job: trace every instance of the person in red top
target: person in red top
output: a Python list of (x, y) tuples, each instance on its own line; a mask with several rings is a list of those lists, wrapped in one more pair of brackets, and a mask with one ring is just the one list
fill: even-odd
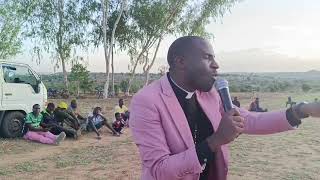
[(116, 132), (121, 133), (121, 131), (123, 128), (125, 124), (125, 123), (120, 113), (116, 112), (118, 113), (115, 113), (115, 122), (114, 120), (112, 127), (113, 125), (113, 127)]

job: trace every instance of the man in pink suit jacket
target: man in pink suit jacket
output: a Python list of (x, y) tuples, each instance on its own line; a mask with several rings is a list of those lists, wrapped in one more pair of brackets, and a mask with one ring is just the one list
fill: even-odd
[[(142, 180), (174, 180), (178, 179), (189, 180), (216, 180), (222, 180), (227, 179), (229, 153), (227, 144), (237, 138), (241, 133), (254, 134), (270, 134), (290, 130), (301, 123), (300, 119), (309, 116), (307, 115), (319, 116), (320, 105), (315, 103), (311, 104), (302, 104), (287, 110), (273, 112), (259, 113), (253, 113), (243, 109), (234, 109), (225, 113), (222, 108), (221, 101), (219, 95), (213, 86), (217, 72), (218, 66), (215, 60), (212, 46), (204, 38), (190, 36), (177, 39), (170, 47), (168, 53), (168, 61), (170, 68), (169, 73), (138, 92), (133, 98), (130, 105), (131, 111), (130, 124), (135, 142), (139, 148), (142, 161)], [(196, 129), (200, 127), (213, 130), (210, 135), (205, 135), (205, 139), (200, 140), (196, 139), (204, 136)], [(196, 111), (187, 109), (184, 100), (195, 99), (194, 104), (198, 104), (198, 106), (193, 106)], [(199, 121), (205, 119), (210, 125), (203, 127), (206, 121)], [(185, 99), (179, 96), (185, 92)], [(196, 121), (192, 121), (189, 119), (195, 119)]]

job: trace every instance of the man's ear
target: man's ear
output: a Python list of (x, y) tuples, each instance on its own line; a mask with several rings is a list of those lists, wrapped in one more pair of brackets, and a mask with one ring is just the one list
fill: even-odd
[(174, 64), (175, 68), (179, 69), (180, 70), (184, 70), (185, 68), (186, 63), (184, 58), (181, 56), (177, 56), (174, 60)]

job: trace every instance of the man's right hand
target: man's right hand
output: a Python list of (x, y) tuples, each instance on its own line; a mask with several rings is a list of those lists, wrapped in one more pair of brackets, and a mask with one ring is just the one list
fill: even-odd
[(214, 151), (219, 147), (222, 145), (230, 143), (232, 141), (240, 135), (244, 130), (245, 120), (236, 109), (231, 109), (231, 110), (225, 113), (222, 118), (216, 132), (214, 134), (207, 138), (207, 141), (209, 146), (212, 151)]

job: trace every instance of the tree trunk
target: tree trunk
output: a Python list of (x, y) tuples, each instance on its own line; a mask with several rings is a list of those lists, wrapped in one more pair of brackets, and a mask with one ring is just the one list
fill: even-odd
[(65, 53), (63, 49), (63, 38), (64, 30), (63, 32), (64, 21), (63, 23), (64, 16), (63, 12), (64, 6), (64, 0), (59, 0), (58, 3), (58, 7), (57, 7), (59, 19), (59, 27), (58, 32), (56, 36), (57, 42), (57, 50), (59, 55), (59, 59), (61, 62), (63, 73), (63, 77), (64, 81), (65, 89), (68, 94), (69, 91), (69, 87), (67, 75), (66, 64), (66, 58)]
[(66, 68), (65, 63), (65, 58), (64, 60), (63, 56), (60, 55), (63, 73), (64, 84), (67, 92), (69, 92), (69, 85), (68, 81)]
[[(103, 35), (103, 42), (104, 52), (106, 64), (106, 74), (107, 76), (106, 81), (104, 85), (104, 99), (108, 98), (109, 79), (109, 71), (110, 62), (108, 56), (108, 50), (107, 33), (107, 8), (105, 2), (105, 0), (101, 0), (102, 10), (102, 17)], [(107, 2), (107, 7), (108, 5), (108, 0)]]
[(128, 96), (130, 95), (130, 90), (132, 85), (133, 79), (134, 81), (135, 73), (136, 69), (139, 62), (139, 58), (142, 56), (139, 56), (136, 61), (132, 70), (130, 74), (130, 76), (127, 89), (125, 95)]
[[(122, 0), (119, 14), (113, 26), (110, 42), (109, 47), (108, 57), (107, 57), (109, 62), (110, 60), (110, 56), (112, 52), (112, 57), (113, 55), (113, 51), (115, 39), (115, 34), (118, 24), (123, 13), (124, 9), (126, 5), (126, 0)], [(113, 57), (112, 58), (112, 93), (114, 96), (114, 70)]]
[[(152, 43), (153, 45), (152, 38), (149, 38), (146, 42), (146, 43), (143, 47), (143, 48), (138, 56), (135, 61), (134, 64), (133, 68), (130, 73), (130, 76), (127, 89), (125, 94), (127, 95), (125, 96), (129, 96), (130, 95), (130, 91), (132, 84), (133, 81), (135, 77), (135, 72), (138, 65), (140, 59), (143, 55), (148, 49), (148, 48)], [(132, 54), (130, 58), (133, 59), (133, 55)]]
[(114, 48), (113, 47), (111, 48), (112, 54), (111, 61), (112, 75), (111, 74), (112, 78), (111, 77), (112, 80), (112, 96), (116, 95), (115, 94), (114, 79)]
[(77, 81), (77, 97), (81, 96), (80, 95), (80, 81)]
[(154, 64), (159, 48), (160, 44), (161, 44), (162, 38), (160, 37), (158, 41), (158, 43), (156, 47), (156, 50), (155, 50), (153, 58), (150, 65), (148, 65), (145, 72), (144, 71), (145, 77), (145, 86), (147, 86), (149, 82), (150, 73), (149, 75), (150, 70)]

